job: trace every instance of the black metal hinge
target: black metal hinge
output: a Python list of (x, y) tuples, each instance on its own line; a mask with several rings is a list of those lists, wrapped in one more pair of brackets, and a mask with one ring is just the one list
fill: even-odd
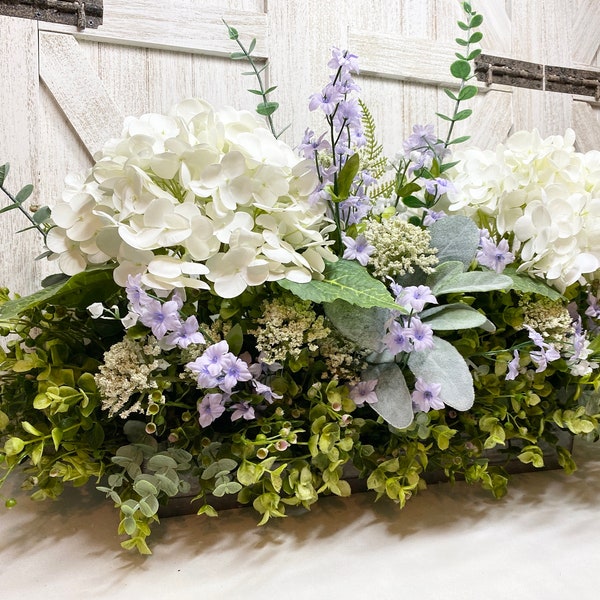
[(103, 0), (0, 0), (0, 15), (10, 16), (77, 26), (79, 29), (96, 28), (102, 24), (103, 10)]
[(475, 74), (478, 80), (490, 85), (494, 83), (518, 87), (588, 96), (593, 96), (596, 101), (600, 101), (600, 71), (587, 70), (544, 65), (535, 63), (482, 54), (475, 59)]

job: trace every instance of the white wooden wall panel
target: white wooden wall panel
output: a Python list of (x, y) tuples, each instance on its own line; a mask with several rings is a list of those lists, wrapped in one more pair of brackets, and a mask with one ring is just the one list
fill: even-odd
[[(325, 84), (330, 72), (327, 66), (332, 45), (358, 52), (363, 70), (357, 78), (364, 98), (376, 120), (381, 140), (389, 154), (395, 154), (415, 123), (433, 123), (444, 138), (447, 124), (434, 116), (436, 112), (449, 112), (452, 104), (441, 88), (454, 82), (447, 71), (457, 49), (453, 40), (460, 34), (455, 21), (463, 15), (458, 0), (378, 0), (350, 2), (343, 0), (175, 0), (105, 0), (104, 26), (81, 32), (72, 27), (40, 23), (42, 85), (38, 82), (36, 23), (0, 17), (0, 61), (4, 81), (0, 96), (3, 113), (0, 122), (0, 163), (8, 159), (13, 163), (13, 183), (37, 182), (36, 201), (52, 205), (60, 195), (65, 173), (90, 166), (90, 154), (111, 133), (120, 131), (121, 115), (167, 110), (173, 103), (195, 94), (217, 105), (227, 104), (252, 110), (259, 99), (245, 91), (256, 82), (241, 75), (249, 65), (227, 58), (237, 45), (228, 38), (221, 16), (235, 26), (246, 43), (257, 37), (256, 53), (271, 60), (266, 76), (270, 84), (279, 86), (271, 98), (282, 105), (274, 116), (278, 130), (291, 123), (283, 138), (293, 146), (299, 142), (306, 127), (323, 128), (321, 117), (307, 110), (308, 98)], [(473, 6), (485, 15), (483, 48), (488, 53), (561, 66), (600, 67), (600, 11), (596, 0), (472, 0)], [(491, 148), (513, 129), (538, 127), (543, 135), (562, 132), (568, 125), (576, 129), (580, 149), (600, 147), (600, 105), (585, 97), (574, 99), (567, 95), (478, 84), (483, 92), (468, 105), (475, 110), (472, 118), (456, 127), (455, 135), (473, 132), (473, 143)], [(0, 218), (3, 248), (16, 248), (18, 267), (0, 265), (0, 279), (23, 293), (37, 286), (39, 268), (33, 273), (30, 258), (39, 250), (35, 236), (12, 238), (13, 222)]]

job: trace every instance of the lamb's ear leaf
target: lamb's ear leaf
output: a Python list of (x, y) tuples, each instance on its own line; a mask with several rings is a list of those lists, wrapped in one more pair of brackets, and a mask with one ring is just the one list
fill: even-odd
[(377, 380), (375, 391), (378, 401), (369, 405), (377, 413), (388, 423), (398, 429), (403, 429), (409, 426), (413, 420), (413, 412), (411, 395), (400, 367), (394, 363), (385, 363), (371, 366), (363, 372), (361, 377), (363, 381)]

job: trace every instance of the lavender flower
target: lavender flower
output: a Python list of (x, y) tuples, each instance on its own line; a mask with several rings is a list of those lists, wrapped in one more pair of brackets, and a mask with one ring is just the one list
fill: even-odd
[(375, 390), (378, 380), (369, 380), (365, 381), (361, 381), (350, 389), (350, 397), (357, 406), (363, 406), (365, 403), (370, 404), (375, 404), (378, 400)]
[(540, 333), (536, 332), (531, 326), (525, 325), (525, 327), (528, 331), (529, 337), (539, 349), (537, 350), (530, 351), (530, 357), (536, 366), (536, 372), (542, 372), (546, 370), (548, 363), (560, 359), (560, 354), (553, 345), (546, 342)]
[(231, 405), (234, 410), (231, 416), (231, 420), (234, 421), (242, 418), (246, 420), (250, 420), (255, 417), (255, 413), (254, 408), (246, 401), (245, 401)]
[(153, 334), (159, 340), (166, 336), (167, 332), (179, 329), (181, 324), (178, 311), (178, 303), (173, 300), (168, 301), (163, 304), (158, 300), (150, 298), (147, 302), (139, 305), (139, 310), (140, 320), (145, 326), (150, 327)]
[(177, 346), (181, 348), (186, 348), (192, 344), (201, 344), (205, 343), (205, 338), (199, 331), (199, 325), (196, 317), (192, 315), (193, 316), (188, 317), (185, 322), (181, 323), (178, 329), (167, 336), (165, 340), (170, 346)]
[(373, 246), (369, 245), (365, 237), (361, 234), (355, 239), (345, 235), (342, 235), (342, 241), (345, 247), (343, 259), (356, 260), (363, 266), (367, 266), (369, 259), (369, 257), (375, 249)]
[(435, 178), (433, 179), (423, 179), (422, 183), (427, 193), (431, 194), (434, 198), (436, 200), (441, 196), (449, 191), (453, 191), (454, 187), (451, 181), (443, 178)]
[(585, 312), (586, 315), (594, 319), (600, 319), (600, 311), (599, 298), (595, 297), (592, 293), (588, 293), (587, 301), (588, 303), (588, 307)]
[[(270, 404), (276, 399), (281, 399), (282, 395), (277, 393), (273, 391), (271, 387), (258, 381), (254, 380), (252, 382), (256, 390), (256, 392), (264, 398), (266, 402)], [(251, 367), (249, 369), (252, 373)]]
[(199, 422), (202, 427), (207, 427), (215, 420), (225, 412), (225, 409), (223, 395), (219, 393), (211, 393), (205, 395), (201, 402), (198, 404)]
[(252, 375), (248, 369), (248, 365), (242, 360), (238, 358), (232, 353), (227, 353), (223, 358), (221, 363), (222, 373), (218, 385), (225, 392), (230, 393), (237, 383), (252, 379)]
[(326, 133), (324, 133), (318, 138), (314, 137), (314, 133), (311, 129), (306, 129), (303, 140), (298, 147), (298, 152), (308, 159), (314, 159), (318, 152), (323, 150), (327, 150), (331, 147), (328, 141), (324, 140)]
[(406, 327), (398, 322), (394, 321), (390, 324), (388, 333), (383, 337), (383, 342), (389, 351), (394, 354), (398, 354), (400, 352), (410, 352), (413, 350), (412, 335), (413, 332), (411, 327)]
[(150, 301), (150, 298), (146, 291), (142, 288), (141, 279), (141, 274), (134, 275), (136, 276), (128, 275), (126, 290), (127, 297), (134, 311), (139, 313), (142, 307)]
[(332, 50), (332, 57), (328, 63), (328, 67), (332, 69), (341, 69), (345, 72), (352, 72), (359, 73), (358, 56), (347, 51), (334, 47)]
[(411, 321), (412, 337), (413, 347), (414, 351), (421, 351), (433, 348), (434, 344), (433, 337), (433, 330), (426, 324), (422, 323), (420, 319), (413, 317)]
[(315, 93), (310, 96), (309, 106), (309, 110), (313, 111), (319, 109), (329, 116), (333, 114), (336, 109), (338, 104), (343, 98), (343, 97), (338, 88), (329, 83), (320, 93)]
[(481, 248), (477, 253), (476, 258), (480, 265), (486, 266), (500, 273), (505, 269), (506, 265), (512, 263), (515, 259), (514, 255), (509, 251), (508, 240), (502, 239), (497, 246), (491, 239), (481, 238)]
[(428, 286), (422, 285), (416, 286), (408, 286), (402, 289), (396, 300), (398, 304), (408, 310), (419, 312), (423, 310), (426, 303), (430, 303), (437, 304), (438, 302)]
[(441, 384), (435, 383), (426, 383), (422, 378), (417, 377), (414, 390), (411, 395), (414, 408), (420, 411), (427, 412), (431, 409), (444, 409), (444, 404), (440, 398)]
[(423, 225), (427, 227), (431, 225), (435, 222), (446, 216), (446, 213), (443, 211), (434, 211), (430, 209), (425, 209), (425, 216), (423, 220)]

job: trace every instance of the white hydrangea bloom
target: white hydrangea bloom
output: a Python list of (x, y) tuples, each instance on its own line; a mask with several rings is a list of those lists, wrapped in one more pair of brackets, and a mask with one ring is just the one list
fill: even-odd
[(63, 272), (74, 275), (92, 264), (116, 262), (115, 281), (125, 286), (128, 275), (141, 274), (145, 285), (162, 292), (181, 287), (208, 288), (213, 285), (216, 293), (223, 297), (236, 297), (248, 287), (283, 278), (306, 282), (322, 273), (326, 260), (336, 260), (328, 248), (327, 234), (331, 226), (325, 216), (325, 206), (311, 203), (310, 196), (317, 184), (316, 176), (308, 162), (302, 160), (284, 143), (276, 139), (252, 113), (228, 108), (218, 111), (202, 100), (189, 99), (174, 107), (169, 115), (149, 114), (125, 120), (122, 137), (108, 142), (96, 157), (96, 163), (84, 178), (70, 177), (62, 200), (53, 210), (55, 226), (48, 235), (48, 245)]
[(461, 161), (448, 173), (456, 188), (448, 192), (447, 211), (470, 215), (482, 226), (488, 227), (499, 237), (509, 238), (514, 234), (512, 251), (518, 256), (519, 270), (543, 277), (561, 292), (574, 282), (598, 278), (600, 274), (600, 152), (579, 153), (574, 150), (575, 135), (570, 129), (564, 136), (552, 136), (544, 139), (535, 131), (514, 133), (504, 144), (499, 144), (495, 152), (470, 148), (455, 153), (452, 159)]

